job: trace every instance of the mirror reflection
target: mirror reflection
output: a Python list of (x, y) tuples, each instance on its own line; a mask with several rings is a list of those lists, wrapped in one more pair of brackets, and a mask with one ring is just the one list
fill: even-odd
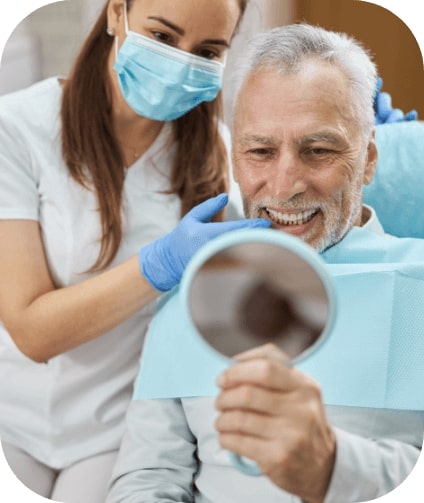
[(329, 301), (325, 286), (317, 272), (308, 262), (293, 251), (276, 245), (262, 242), (247, 242), (233, 245), (221, 250), (204, 262), (193, 278), (189, 293), (189, 308), (192, 319), (199, 333), (211, 347), (228, 357), (232, 357), (239, 353), (269, 342), (276, 344), (289, 355), (290, 360), (295, 360), (318, 344), (327, 324), (329, 309)]

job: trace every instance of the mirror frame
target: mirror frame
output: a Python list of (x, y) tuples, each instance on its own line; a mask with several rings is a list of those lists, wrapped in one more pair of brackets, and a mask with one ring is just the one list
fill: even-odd
[(336, 319), (337, 306), (335, 289), (332, 279), (324, 261), (314, 249), (300, 239), (285, 232), (272, 229), (241, 229), (224, 234), (212, 240), (199, 250), (189, 263), (183, 275), (180, 285), (180, 294), (182, 301), (182, 308), (186, 311), (188, 320), (192, 328), (206, 345), (216, 353), (231, 361), (231, 358), (218, 352), (200, 333), (192, 318), (190, 308), (190, 295), (192, 283), (196, 274), (208, 260), (218, 253), (232, 246), (247, 243), (263, 243), (278, 246), (296, 254), (302, 259), (314, 270), (321, 281), (328, 298), (328, 314), (326, 323), (320, 336), (313, 344), (298, 356), (288, 361), (288, 365), (293, 365), (302, 361), (307, 358), (325, 342), (333, 329)]

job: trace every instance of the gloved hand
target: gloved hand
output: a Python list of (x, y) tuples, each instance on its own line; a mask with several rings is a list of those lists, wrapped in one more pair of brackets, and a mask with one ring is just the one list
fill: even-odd
[(377, 77), (376, 92), (374, 101), (375, 119), (375, 124), (379, 125), (380, 124), (398, 122), (417, 120), (418, 116), (417, 111), (413, 110), (405, 114), (399, 109), (392, 109), (392, 99), (389, 93), (384, 92), (380, 92), (383, 84), (383, 81), (381, 77)]
[(154, 288), (162, 292), (168, 291), (180, 282), (184, 269), (194, 253), (210, 240), (222, 234), (236, 229), (270, 227), (271, 223), (268, 219), (247, 219), (238, 221), (220, 222), (210, 222), (213, 216), (225, 207), (228, 201), (228, 196), (224, 193), (203, 202), (195, 207), (185, 215), (174, 230), (141, 249), (139, 253), (139, 264), (143, 275)]

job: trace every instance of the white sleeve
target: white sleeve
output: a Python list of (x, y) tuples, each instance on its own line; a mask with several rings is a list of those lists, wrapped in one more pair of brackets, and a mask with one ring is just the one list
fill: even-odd
[(0, 117), (0, 219), (25, 219), (38, 220), (38, 184), (32, 171), (32, 165), (28, 145), (19, 130)]
[(236, 220), (245, 219), (244, 214), (242, 200), (238, 184), (234, 181), (231, 151), (231, 135), (229, 129), (224, 123), (220, 123), (219, 132), (227, 152), (229, 175), (229, 201), (226, 210), (225, 220)]
[(336, 461), (331, 482), (324, 503), (339, 503), (343, 501), (351, 503), (358, 501), (367, 501), (376, 499), (386, 494), (403, 482), (413, 469), (420, 455), (420, 449), (412, 445), (394, 439), (369, 439), (335, 428), (337, 443)]
[(131, 402), (127, 414), (125, 434), (121, 446), (118, 460), (113, 473), (106, 503), (176, 503), (193, 503), (194, 499), (192, 487), (194, 475), (197, 469), (197, 461), (195, 455), (197, 448), (196, 441), (188, 427), (180, 399), (159, 399), (157, 400), (135, 400)]

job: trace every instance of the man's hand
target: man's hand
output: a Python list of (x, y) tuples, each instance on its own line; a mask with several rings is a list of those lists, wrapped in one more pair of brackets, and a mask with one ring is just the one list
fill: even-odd
[(219, 434), (219, 440), (222, 447), (256, 462), (264, 475), (281, 488), (300, 497), (307, 503), (323, 503), (331, 477), (335, 460), (336, 444), (335, 436), (326, 418), (320, 389), (315, 381), (295, 368), (285, 365), (288, 356), (271, 343), (236, 356), (237, 363), (220, 375), (217, 382), (222, 390), (215, 403), (219, 413), (215, 426)]

